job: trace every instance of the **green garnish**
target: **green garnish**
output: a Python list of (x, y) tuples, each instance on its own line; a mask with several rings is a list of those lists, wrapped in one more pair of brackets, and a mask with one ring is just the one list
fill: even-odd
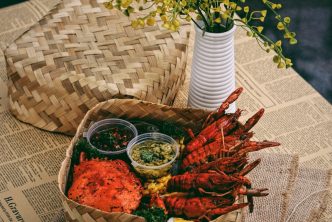
[(144, 217), (147, 222), (165, 222), (167, 219), (167, 215), (165, 215), (164, 210), (160, 208), (156, 207), (152, 207), (150, 208), (137, 210), (133, 213), (138, 216)]
[(154, 152), (153, 154), (152, 150), (142, 150), (140, 154), (141, 159), (145, 162), (149, 163), (153, 161), (154, 157)]
[(174, 150), (174, 148), (172, 144), (160, 141), (148, 140), (145, 141), (137, 144), (133, 145), (131, 156), (134, 160), (140, 164), (148, 166), (159, 166), (165, 164), (169, 162), (173, 159), (176, 154)]

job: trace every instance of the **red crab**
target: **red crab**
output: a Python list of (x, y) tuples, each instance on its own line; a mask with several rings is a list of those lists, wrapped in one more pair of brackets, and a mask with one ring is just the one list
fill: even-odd
[(98, 159), (86, 160), (82, 159), (79, 165), (74, 166), (74, 173), (72, 185), (68, 192), (68, 198), (69, 198), (79, 203), (105, 211), (110, 212), (122, 212), (131, 213), (139, 206), (142, 195), (142, 186), (140, 180), (130, 170), (128, 165), (123, 160), (102, 160)]

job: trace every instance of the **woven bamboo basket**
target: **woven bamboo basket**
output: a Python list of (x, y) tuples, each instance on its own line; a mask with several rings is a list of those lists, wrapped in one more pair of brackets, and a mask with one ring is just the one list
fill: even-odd
[[(122, 213), (108, 213), (79, 204), (67, 198), (65, 192), (70, 165), (74, 146), (78, 140), (93, 122), (112, 117), (121, 118), (129, 120), (134, 119), (165, 121), (173, 122), (185, 127), (192, 127), (194, 130), (201, 125), (202, 121), (207, 117), (208, 113), (202, 110), (186, 108), (184, 109), (171, 107), (164, 105), (156, 104), (144, 101), (129, 99), (112, 99), (108, 101), (100, 103), (90, 110), (83, 119), (79, 126), (75, 136), (74, 136), (66, 153), (66, 157), (62, 164), (58, 177), (59, 188), (61, 192), (66, 219), (67, 221), (92, 222), (96, 221), (129, 222), (133, 221), (137, 222), (144, 221), (143, 218), (128, 214)], [(241, 211), (239, 210), (222, 216), (215, 220), (219, 222), (237, 222), (241, 221)]]
[(137, 29), (132, 29), (130, 20), (119, 11), (106, 9), (102, 4), (103, 0), (63, 0), (36, 24), (32, 27), (7, 48), (5, 53), (9, 80), (9, 100), (11, 112), (19, 119), (42, 129), (67, 133), (73, 135), (78, 125), (88, 110), (98, 103), (113, 98), (134, 98), (159, 103), (171, 105), (177, 93), (185, 78), (185, 70), (190, 27), (187, 23), (177, 32), (171, 32), (162, 28), (160, 20), (156, 26)]

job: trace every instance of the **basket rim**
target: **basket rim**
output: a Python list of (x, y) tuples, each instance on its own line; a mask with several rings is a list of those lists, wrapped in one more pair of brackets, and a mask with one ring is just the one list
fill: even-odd
[[(134, 99), (111, 99), (104, 101), (97, 104), (86, 113), (84, 117), (80, 123), (74, 136), (71, 140), (66, 150), (66, 154), (65, 158), (62, 162), (58, 175), (57, 180), (58, 186), (63, 200), (74, 205), (87, 207), (86, 208), (94, 211), (101, 212), (107, 215), (110, 215), (116, 212), (108, 212), (104, 211), (82, 204), (76, 202), (68, 198), (65, 194), (65, 186), (67, 182), (68, 177), (69, 169), (71, 162), (72, 155), (73, 149), (77, 141), (83, 134), (85, 127), (84, 127), (87, 121), (90, 117), (92, 113), (96, 112), (105, 105), (113, 106), (117, 103), (122, 103), (124, 104), (130, 102), (143, 104), (147, 106), (158, 106), (162, 109), (165, 108), (175, 110), (179, 110), (183, 111), (188, 110), (200, 112), (205, 115), (209, 115), (210, 111), (197, 108), (182, 108), (174, 107), (162, 104), (159, 104), (147, 101)], [(132, 213), (127, 215), (133, 215)], [(127, 214), (123, 212), (122, 214)], [(136, 216), (140, 218), (142, 217)]]

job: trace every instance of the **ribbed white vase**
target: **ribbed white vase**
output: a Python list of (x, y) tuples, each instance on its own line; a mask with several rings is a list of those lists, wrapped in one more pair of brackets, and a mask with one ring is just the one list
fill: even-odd
[[(235, 79), (234, 56), (234, 36), (235, 26), (229, 31), (222, 33), (215, 33), (203, 32), (200, 28), (195, 25), (195, 31), (196, 31), (193, 56), (188, 102), (188, 106), (196, 108), (202, 108), (212, 110), (218, 108), (221, 104), (235, 89)], [(235, 103), (233, 103), (227, 111), (230, 112), (235, 112)]]

